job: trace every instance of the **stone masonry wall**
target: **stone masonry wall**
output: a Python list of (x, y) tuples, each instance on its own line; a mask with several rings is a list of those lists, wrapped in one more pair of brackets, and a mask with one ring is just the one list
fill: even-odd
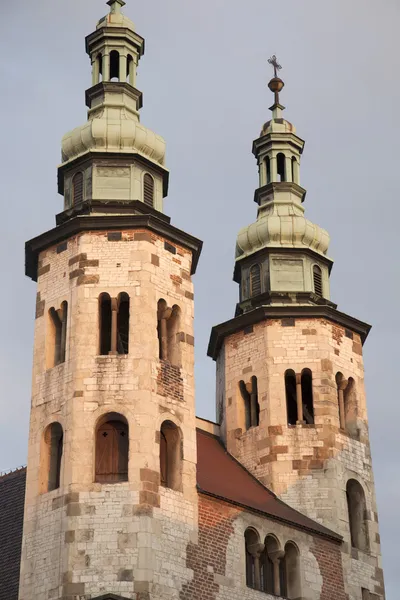
[[(76, 599), (88, 599), (107, 592), (138, 600), (177, 598), (176, 591), (190, 576), (184, 559), (187, 545), (197, 535), (196, 451), (194, 389), (193, 287), (191, 280), (191, 254), (183, 248), (165, 244), (165, 240), (147, 231), (114, 232), (100, 231), (80, 234), (42, 253), (39, 261), (32, 389), (32, 398), (20, 595), (20, 600)], [(117, 412), (125, 417), (129, 426), (129, 482), (111, 485), (94, 483), (95, 424), (108, 412)], [(99, 356), (99, 296), (103, 291), (114, 297), (125, 291), (130, 297), (129, 355)], [(159, 433), (163, 420), (175, 422), (182, 432), (182, 493), (159, 487)], [(177, 304), (181, 310), (179, 341), (181, 368), (170, 368), (158, 359), (157, 303), (161, 297), (171, 306)], [(44, 430), (55, 420), (63, 426), (64, 438), (60, 488), (43, 494), (40, 486)], [(46, 350), (50, 307), (58, 309), (63, 301), (68, 301), (66, 362), (46, 370)]]
[[(217, 404), (221, 407), (221, 429), (229, 451), (268, 487), (274, 490), (284, 501), (342, 535), (345, 541), (343, 548), (346, 590), (351, 600), (361, 600), (361, 587), (383, 596), (383, 583), (378, 522), (368, 431), (361, 341), (358, 335), (324, 319), (281, 319), (262, 322), (226, 338), (217, 363)], [(284, 375), (287, 368), (299, 373), (305, 368), (312, 370), (315, 425), (287, 426), (286, 400)], [(351, 548), (346, 495), (346, 485), (349, 479), (356, 479), (363, 487), (366, 497), (370, 553), (366, 554)], [(335, 378), (337, 372), (354, 379), (357, 409), (357, 435), (352, 437), (340, 428), (337, 389)], [(260, 425), (245, 431), (244, 408), (238, 385), (240, 380), (248, 381), (253, 374), (257, 377), (260, 408)]]

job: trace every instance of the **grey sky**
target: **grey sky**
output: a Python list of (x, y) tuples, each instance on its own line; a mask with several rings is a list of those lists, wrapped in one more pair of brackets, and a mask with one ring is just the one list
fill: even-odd
[[(144, 93), (143, 123), (166, 138), (172, 185), (164, 208), (175, 224), (206, 242), (195, 281), (197, 413), (214, 420), (214, 363), (205, 355), (211, 326), (233, 316), (238, 290), (232, 279), (235, 240), (238, 230), (256, 218), (253, 193), (257, 183), (257, 167), (250, 148), (269, 112), (272, 99), (266, 84), (271, 75), (266, 59), (275, 52), (285, 68), (280, 72), (286, 84), (281, 99), (287, 108), (285, 114), (306, 142), (301, 171), (302, 183), (307, 189), (306, 215), (331, 233), (330, 256), (336, 260), (331, 283), (332, 298), (341, 310), (374, 325), (365, 348), (366, 385), (388, 600), (396, 600), (399, 582), (396, 540), (400, 534), (397, 506), (400, 502), (398, 431), (400, 419), (399, 393), (394, 377), (398, 367), (399, 318), (397, 313), (399, 288), (398, 249), (399, 205), (398, 194), (399, 154), (397, 143), (399, 105), (400, 5), (397, 0), (337, 0), (329, 2), (318, 0), (200, 0), (129, 0), (125, 10), (147, 42), (146, 53), (140, 64), (138, 86)], [(0, 319), (0, 471), (25, 463), (28, 433), (35, 284), (24, 277), (24, 241), (54, 226), (54, 213), (61, 211), (62, 201), (56, 190), (56, 168), (60, 158), (60, 142), (64, 133), (85, 121), (84, 90), (90, 86), (90, 64), (84, 50), (84, 36), (92, 31), (97, 20), (107, 12), (104, 0), (3, 0), (0, 27), (0, 113), (2, 117), (0, 156), (2, 207), (0, 250), (2, 257), (2, 285)]]

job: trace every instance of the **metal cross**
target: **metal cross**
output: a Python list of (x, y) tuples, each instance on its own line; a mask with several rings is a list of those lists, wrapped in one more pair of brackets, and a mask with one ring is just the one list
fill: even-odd
[(274, 69), (274, 77), (277, 78), (278, 76), (278, 70), (282, 70), (282, 66), (278, 63), (276, 55), (273, 55), (269, 60), (268, 58), (268, 63), (272, 65)]

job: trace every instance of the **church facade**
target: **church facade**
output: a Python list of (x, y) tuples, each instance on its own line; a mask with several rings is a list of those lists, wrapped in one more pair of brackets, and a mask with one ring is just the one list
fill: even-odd
[(217, 368), (217, 424), (195, 417), (194, 346), (194, 277), (203, 242), (173, 226), (162, 205), (168, 193), (169, 173), (165, 163), (165, 140), (140, 123), (141, 93), (136, 87), (136, 69), (144, 51), (144, 40), (122, 11), (124, 0), (109, 0), (110, 11), (85, 40), (92, 67), (92, 85), (87, 91), (88, 121), (63, 137), (58, 183), (65, 207), (56, 217), (56, 226), (26, 243), (26, 274), (37, 284), (31, 412), (27, 468), (0, 478), (0, 509), (7, 517), (0, 524), (5, 544), (0, 555), (16, 557), (0, 566), (0, 600), (215, 600), (288, 598), (294, 600), (384, 600), (384, 590), (378, 520), (369, 442), (362, 351), (370, 326), (339, 311), (330, 296), (329, 234), (304, 216), (305, 191), (300, 184), (300, 161), (304, 146), (293, 125), (284, 118), (279, 96), (284, 85), (274, 56), (275, 75), (269, 86), (274, 95), (272, 114), (252, 146), (259, 170), (259, 185), (254, 195), (258, 219), (238, 233), (234, 274), (240, 297), (232, 318), (212, 329), (208, 351)]

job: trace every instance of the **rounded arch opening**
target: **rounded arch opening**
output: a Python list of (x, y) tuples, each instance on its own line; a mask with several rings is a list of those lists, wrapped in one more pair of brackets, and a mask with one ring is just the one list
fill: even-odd
[(277, 561), (280, 553), (280, 544), (277, 538), (271, 534), (268, 534), (264, 541), (264, 549), (261, 558), (261, 590), (266, 593), (278, 595), (279, 593), (279, 589), (277, 589), (274, 561)]
[(351, 479), (347, 482), (346, 489), (346, 494), (348, 510), (349, 526), (352, 547), (356, 548), (364, 552), (369, 552), (369, 542), (367, 518), (366, 500), (364, 490), (360, 483), (355, 479)]
[(117, 329), (117, 350), (118, 354), (129, 354), (129, 333), (130, 311), (130, 300), (129, 295), (125, 292), (121, 292), (119, 295), (117, 300), (118, 304)]
[(160, 431), (160, 478), (162, 486), (177, 491), (182, 491), (182, 474), (183, 446), (182, 433), (179, 427), (169, 419), (162, 423)]
[(246, 570), (246, 586), (253, 589), (260, 589), (260, 565), (259, 561), (260, 545), (260, 540), (258, 532), (251, 527), (246, 529), (244, 536), (245, 540)]
[(272, 183), (271, 182), (271, 163), (270, 158), (268, 155), (265, 159), (266, 177), (266, 184)]
[(101, 293), (99, 297), (99, 353), (102, 355), (108, 355), (111, 350), (111, 325), (112, 315), (111, 298), (108, 293)]
[(61, 473), (61, 467), (63, 451), (64, 438), (63, 429), (60, 423), (56, 421), (47, 426), (43, 433), (41, 465), (41, 493), (52, 491), (60, 487)]
[(277, 154), (277, 172), (278, 182), (283, 182), (287, 181), (286, 166), (286, 164), (285, 155), (281, 152)]
[(314, 417), (313, 394), (312, 373), (310, 369), (306, 368), (301, 371), (301, 387), (302, 397), (303, 417), (307, 424), (314, 425)]
[(95, 473), (95, 481), (99, 483), (116, 483), (128, 481), (129, 436), (129, 428), (127, 419), (121, 413), (111, 412), (103, 415), (98, 421), (96, 426)]
[(286, 398), (287, 420), (288, 425), (296, 425), (298, 418), (297, 402), (296, 387), (296, 377), (295, 372), (291, 369), (285, 371), (285, 386)]
[(301, 598), (301, 580), (300, 557), (300, 553), (297, 545), (290, 541), (285, 544), (285, 552), (283, 561), (284, 563), (284, 581), (283, 594), (281, 590), (281, 594), (288, 598), (289, 600)]
[(110, 53), (110, 81), (120, 81), (120, 56), (118, 51), (113, 49)]

